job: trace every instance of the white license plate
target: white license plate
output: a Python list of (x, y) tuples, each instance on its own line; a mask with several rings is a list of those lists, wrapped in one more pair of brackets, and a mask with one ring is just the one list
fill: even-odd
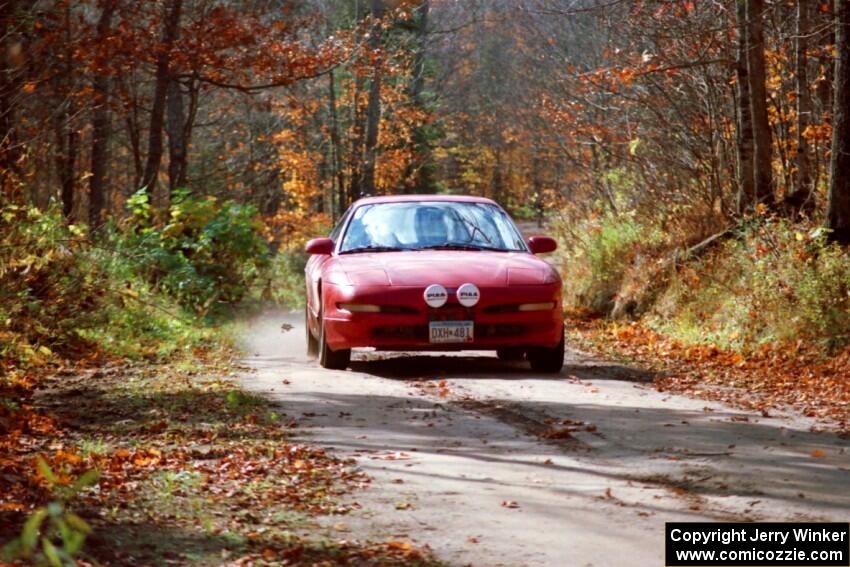
[(469, 343), (473, 342), (473, 330), (474, 326), (473, 321), (431, 321), (429, 324), (429, 335), (431, 343)]

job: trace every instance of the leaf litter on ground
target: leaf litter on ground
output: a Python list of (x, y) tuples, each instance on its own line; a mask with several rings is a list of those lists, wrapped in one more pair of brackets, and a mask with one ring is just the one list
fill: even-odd
[(345, 515), (359, 505), (342, 496), (369, 483), (370, 479), (356, 467), (353, 459), (339, 459), (322, 449), (292, 440), (290, 431), (298, 422), (264, 399), (243, 392), (234, 378), (233, 353), (222, 351), (171, 364), (114, 364), (109, 372), (72, 368), (51, 376), (26, 375), (0, 388), (0, 529), (0, 546), (17, 535), (30, 510), (51, 500), (48, 484), (34, 464), (41, 456), (55, 474), (57, 484), (69, 485), (90, 469), (101, 472), (97, 486), (82, 491), (72, 506), (94, 529), (85, 552), (104, 565), (159, 564), (199, 560), (207, 564), (249, 565), (262, 564), (322, 564), (326, 561), (384, 565), (437, 564), (428, 548), (407, 542), (339, 540), (320, 531), (313, 519), (320, 515)]

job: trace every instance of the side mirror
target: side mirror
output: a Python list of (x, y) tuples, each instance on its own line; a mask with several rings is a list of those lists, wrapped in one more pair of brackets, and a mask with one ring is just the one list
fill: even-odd
[(533, 254), (539, 254), (551, 252), (557, 249), (557, 243), (553, 238), (546, 236), (533, 236), (527, 239), (527, 243), (530, 249)]
[(306, 253), (313, 255), (331, 255), (334, 249), (334, 241), (329, 238), (316, 238), (306, 242), (305, 249)]

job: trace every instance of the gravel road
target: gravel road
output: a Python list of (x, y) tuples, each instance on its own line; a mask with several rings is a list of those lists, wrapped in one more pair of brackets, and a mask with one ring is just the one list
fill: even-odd
[(570, 351), (561, 375), (535, 375), (522, 363), (502, 363), (489, 353), (427, 354), (356, 351), (348, 371), (326, 371), (306, 356), (302, 315), (293, 313), (270, 313), (251, 321), (246, 340), (246, 364), (254, 370), (241, 376), (246, 387), (279, 402), (282, 414), (298, 421), (296, 432), (304, 441), (327, 447), (340, 456), (351, 456), (373, 479), (370, 487), (349, 497), (361, 506), (353, 514), (322, 519), (324, 529), (335, 539), (407, 540), (430, 546), (441, 560), (458, 565), (550, 565), (554, 566), (663, 565), (663, 530), (665, 521), (760, 520), (821, 519), (847, 522), (850, 511), (850, 455), (847, 441), (832, 434), (812, 431), (814, 423), (801, 417), (756, 415), (704, 401), (657, 392), (651, 387), (649, 375)]

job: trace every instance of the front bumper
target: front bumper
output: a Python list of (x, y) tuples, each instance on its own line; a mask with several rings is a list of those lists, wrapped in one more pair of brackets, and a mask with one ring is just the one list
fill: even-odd
[[(373, 347), (380, 350), (492, 350), (508, 347), (556, 347), (562, 339), (563, 323), (560, 281), (551, 284), (492, 288), (481, 288), (481, 301), (472, 308), (461, 307), (451, 293), (448, 303), (439, 309), (430, 308), (423, 302), (423, 287), (392, 287), (380, 286), (368, 288), (348, 286), (326, 286), (325, 291), (324, 320), (326, 341), (333, 350), (361, 347)], [(448, 343), (432, 344), (429, 340), (429, 323), (433, 320), (470, 320), (474, 322), (474, 341), (467, 343)], [(389, 306), (394, 312), (367, 313), (351, 312), (337, 307), (341, 303), (350, 303)], [(529, 303), (541, 303), (554, 302), (554, 308), (543, 311), (511, 311), (511, 306)]]

